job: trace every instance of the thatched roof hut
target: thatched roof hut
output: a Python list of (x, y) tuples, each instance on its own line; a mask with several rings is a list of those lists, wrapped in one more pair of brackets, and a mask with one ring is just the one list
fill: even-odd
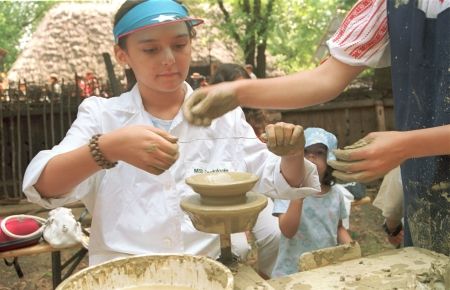
[[(118, 4), (86, 3), (61, 3), (49, 10), (33, 34), (31, 39), (9, 71), (7, 76), (11, 80), (25, 79), (28, 81), (45, 82), (51, 74), (55, 74), (67, 80), (73, 80), (75, 73), (84, 76), (89, 70), (103, 80), (107, 80), (107, 73), (102, 54), (106, 52), (110, 54), (112, 59), (116, 76), (120, 79), (124, 78), (122, 68), (114, 61), (113, 50), (112, 22), (114, 14), (118, 7)], [(226, 42), (216, 37), (215, 29), (207, 22), (199, 29), (193, 47), (193, 58), (192, 65), (202, 67), (208, 66), (213, 62), (236, 62), (236, 56), (237, 46)]]

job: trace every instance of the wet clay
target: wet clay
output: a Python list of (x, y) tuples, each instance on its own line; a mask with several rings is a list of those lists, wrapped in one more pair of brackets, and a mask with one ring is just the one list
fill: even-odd
[(247, 192), (251, 190), (259, 179), (257, 175), (245, 172), (211, 172), (209, 173), (197, 174), (189, 177), (185, 180), (188, 185), (192, 187), (192, 189), (203, 197), (213, 197), (225, 198), (233, 196), (244, 196)]
[(355, 149), (363, 147), (368, 145), (372, 142), (370, 140), (366, 139), (361, 139), (356, 142), (350, 145), (344, 147), (344, 150), (351, 149)]
[(226, 234), (236, 233), (251, 230), (256, 222), (259, 212), (263, 210), (267, 204), (267, 198), (260, 194), (249, 192), (259, 178), (255, 175), (244, 172), (222, 172), (218, 173), (208, 173), (198, 174), (187, 178), (185, 182), (201, 195), (192, 195), (182, 200), (180, 204), (181, 208), (188, 214), (195, 228), (200, 231), (209, 233)]
[(267, 197), (257, 193), (249, 192), (245, 197), (245, 202), (231, 205), (220, 205), (220, 203), (213, 205), (205, 204), (201, 198), (197, 195), (190, 196), (182, 200), (180, 204), (181, 208), (187, 213), (196, 229), (200, 231), (209, 233), (226, 234), (236, 233), (251, 230), (256, 222), (259, 212), (263, 210), (267, 204)]
[(272, 279), (268, 281), (275, 289), (285, 290), (300, 289), (299, 287), (311, 287), (308, 289), (345, 289), (349, 290), (378, 289), (382, 290), (403, 289), (413, 289), (432, 290), (449, 289), (450, 277), (450, 258), (444, 255), (431, 251), (418, 248), (411, 247), (402, 249), (390, 251), (362, 258), (355, 259), (310, 270), (289, 275), (285, 277)]
[(302, 271), (306, 271), (332, 264), (348, 260), (356, 259), (361, 257), (361, 250), (359, 245), (357, 242), (353, 242), (350, 244), (342, 245), (321, 249), (314, 251), (305, 253), (301, 255), (299, 260), (298, 267)]

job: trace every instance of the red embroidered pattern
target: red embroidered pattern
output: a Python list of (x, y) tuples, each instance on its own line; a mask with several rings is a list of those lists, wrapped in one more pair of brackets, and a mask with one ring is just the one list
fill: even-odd
[[(361, 28), (359, 34), (354, 38), (357, 39), (365, 32), (365, 31), (367, 27), (371, 22), (376, 15), (378, 19), (379, 18), (384, 15), (385, 17), (386, 13), (378, 13), (380, 10), (381, 9), (384, 7), (385, 1), (381, 1), (375, 11), (370, 17), (369, 20), (365, 21), (365, 23), (362, 29)], [(351, 33), (339, 43), (341, 45), (350, 37), (353, 32), (352, 30), (352, 33)]]
[(369, 41), (358, 47), (353, 50), (350, 54), (350, 56), (352, 56), (357, 59), (362, 57), (373, 47), (382, 40), (385, 35), (386, 35), (388, 27), (387, 22), (387, 18), (385, 18), (378, 28), (376, 33), (375, 34)]
[(368, 9), (373, 5), (373, 0), (362, 0), (357, 3), (351, 10), (344, 20), (334, 38), (333, 39), (334, 42), (336, 42), (341, 38), (351, 21)]

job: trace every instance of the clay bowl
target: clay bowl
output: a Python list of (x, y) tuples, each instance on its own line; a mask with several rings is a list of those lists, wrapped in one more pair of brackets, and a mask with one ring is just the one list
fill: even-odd
[[(223, 203), (232, 204), (237, 203), (240, 201), (244, 201), (245, 194), (253, 188), (259, 177), (253, 174), (244, 172), (217, 172), (213, 173), (204, 173), (191, 176), (184, 181), (196, 192), (200, 194), (204, 202), (210, 204), (225, 204)], [(236, 202), (232, 202), (233, 198)]]
[(233, 276), (230, 270), (220, 263), (206, 257), (187, 255), (142, 255), (116, 259), (83, 269), (62, 282), (56, 289), (59, 290), (97, 290), (122, 289), (133, 290), (144, 289), (153, 290), (160, 289), (186, 290), (190, 289), (207, 290), (213, 289), (224, 290), (233, 290)]

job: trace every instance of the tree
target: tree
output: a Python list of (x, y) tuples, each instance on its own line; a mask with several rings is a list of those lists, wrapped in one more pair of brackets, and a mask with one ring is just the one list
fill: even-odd
[(20, 50), (19, 44), (23, 36), (31, 33), (49, 8), (55, 4), (55, 1), (2, 1), (0, 5), (0, 47), (7, 50), (7, 54), (3, 61), (4, 69), (9, 69), (9, 68), (15, 60)]
[(245, 63), (251, 64), (256, 68), (255, 72), (258, 77), (265, 77), (266, 65), (266, 59), (265, 54), (267, 46), (267, 42), (269, 34), (273, 26), (272, 18), (274, 7), (278, 1), (272, 0), (242, 0), (226, 1), (231, 3), (227, 8), (222, 0), (216, 0), (219, 7), (223, 14), (224, 20), (222, 27), (231, 35), (241, 48), (244, 54)]
[(229, 4), (225, 7), (224, 0), (216, 0), (223, 15), (221, 28), (233, 37), (243, 51), (245, 62), (256, 65), (256, 74), (260, 77), (264, 77), (266, 68), (266, 51), (277, 58), (277, 66), (287, 72), (292, 72), (314, 65), (313, 58), (314, 53), (332, 18), (349, 10), (356, 0), (235, 0), (225, 1)]

